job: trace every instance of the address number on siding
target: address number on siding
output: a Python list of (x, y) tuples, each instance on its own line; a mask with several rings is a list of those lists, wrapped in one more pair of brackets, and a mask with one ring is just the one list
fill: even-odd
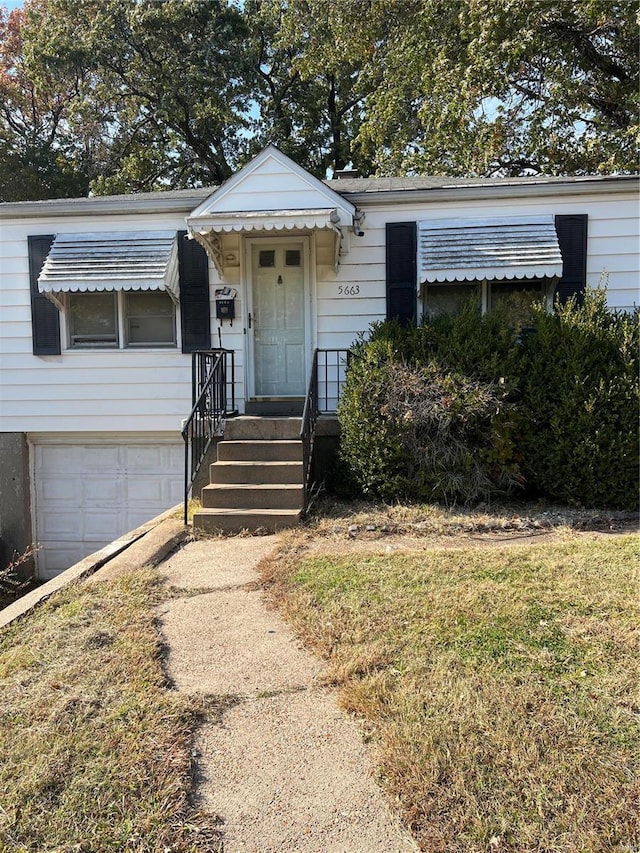
[(338, 296), (355, 296), (359, 295), (360, 290), (359, 285), (337, 285), (337, 292)]

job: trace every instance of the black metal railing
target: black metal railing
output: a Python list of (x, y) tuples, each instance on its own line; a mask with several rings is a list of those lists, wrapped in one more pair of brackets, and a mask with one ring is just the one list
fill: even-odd
[(350, 352), (345, 349), (315, 349), (313, 356), (311, 372), (303, 412), (300, 436), (302, 444), (303, 467), (304, 505), (303, 511), (307, 512), (312, 488), (313, 454), (317, 419), (319, 415), (335, 413), (344, 385)]
[(220, 434), (224, 418), (236, 413), (235, 400), (235, 373), (234, 354), (232, 350), (216, 349), (192, 353), (192, 410), (183, 427), (182, 434), (185, 446), (184, 487), (184, 524), (188, 519), (188, 500), (195, 478), (215, 436)]

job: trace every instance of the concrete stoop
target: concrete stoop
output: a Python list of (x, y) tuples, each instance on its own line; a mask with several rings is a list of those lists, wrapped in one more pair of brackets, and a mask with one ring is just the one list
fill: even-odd
[(217, 461), (210, 465), (210, 484), (201, 490), (202, 507), (193, 517), (194, 528), (210, 532), (236, 532), (261, 529), (272, 532), (296, 525), (299, 520), (303, 505), (303, 477), (302, 444), (299, 438), (301, 419), (293, 417), (242, 416), (226, 421), (223, 438), (217, 446)]

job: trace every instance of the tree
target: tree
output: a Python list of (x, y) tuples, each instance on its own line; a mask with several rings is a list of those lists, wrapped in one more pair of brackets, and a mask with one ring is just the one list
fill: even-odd
[(42, 73), (36, 83), (29, 70), (23, 35), (24, 13), (17, 8), (8, 15), (0, 7), (0, 200), (9, 201), (87, 194), (92, 173), (92, 149), (89, 128), (86, 124), (84, 134), (79, 133), (74, 120), (75, 110), (81, 99), (81, 92), (85, 82), (79, 70), (61, 74), (50, 69)]
[(637, 4), (623, 0), (535, 0), (371, 0), (372, 18), (377, 21), (380, 36), (368, 66), (370, 82), (376, 79), (379, 67), (384, 68), (382, 86), (370, 86), (359, 141), (373, 157), (380, 173), (423, 172), (437, 174), (519, 175), (524, 173), (575, 174), (637, 170), (639, 80), (637, 59), (638, 29)]
[(318, 177), (351, 164), (364, 175), (420, 173), (463, 175), (576, 174), (635, 170), (638, 128), (638, 20), (632, 0), (348, 0), (247, 0), (242, 4), (226, 0), (25, 0), (25, 10), (0, 15), (0, 198), (8, 199), (139, 191), (219, 184), (267, 142), (273, 142)]
[(96, 83), (91, 93), (85, 93), (83, 104), (88, 110), (95, 98), (103, 105), (108, 153), (103, 174), (91, 184), (95, 192), (134, 191), (219, 183), (230, 175), (246, 145), (249, 101), (252, 89), (251, 71), (244, 48), (247, 32), (241, 13), (224, 0), (155, 0), (43, 0), (42, 5), (28, 4), (25, 39), (29, 44), (32, 76), (36, 79), (51, 68), (69, 70), (76, 67), (87, 68)]
[(350, 164), (367, 175), (371, 170), (371, 163), (355, 143), (362, 121), (366, 91), (362, 84), (363, 55), (359, 45), (350, 38), (348, 51), (342, 49), (354, 15), (362, 0), (353, 0), (349, 3), (335, 3), (328, 0), (303, 0), (297, 3), (286, 0), (253, 0), (245, 4), (245, 13), (252, 30), (255, 57), (260, 83), (256, 96), (259, 114), (255, 123), (252, 150), (258, 150), (268, 142), (274, 142), (286, 153), (321, 178), (329, 171), (343, 168)]

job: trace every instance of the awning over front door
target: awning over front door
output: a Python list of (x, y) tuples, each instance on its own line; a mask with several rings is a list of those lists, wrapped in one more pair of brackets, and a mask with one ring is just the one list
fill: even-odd
[(268, 232), (279, 232), (296, 230), (305, 231), (320, 229), (339, 231), (339, 216), (336, 208), (323, 208), (319, 209), (270, 210), (215, 213), (189, 221), (194, 233), (212, 231), (216, 233), (265, 231)]
[(223, 279), (226, 270), (238, 265), (242, 249), (242, 237), (312, 235), (317, 268), (337, 268), (340, 259), (349, 249), (350, 233), (361, 234), (363, 215), (352, 203), (302, 168), (272, 145), (267, 147), (218, 188), (186, 217), (189, 235), (203, 245)]
[(298, 234), (307, 234), (317, 231), (332, 232), (334, 239), (334, 265), (337, 267), (343, 238), (338, 211), (334, 208), (250, 211), (216, 213), (187, 220), (190, 233), (207, 251), (221, 275), (224, 267), (221, 239), (222, 235), (236, 232), (257, 236), (265, 234), (277, 236), (294, 232)]
[(44, 263), (38, 279), (39, 292), (54, 298), (61, 293), (131, 290), (166, 290), (177, 300), (179, 291), (177, 236), (176, 231), (137, 231), (133, 232), (115, 232), (68, 234), (58, 234)]
[(562, 260), (553, 216), (533, 216), (472, 219), (452, 219), (423, 221), (419, 223), (419, 250), (420, 282), (425, 283), (562, 277)]

